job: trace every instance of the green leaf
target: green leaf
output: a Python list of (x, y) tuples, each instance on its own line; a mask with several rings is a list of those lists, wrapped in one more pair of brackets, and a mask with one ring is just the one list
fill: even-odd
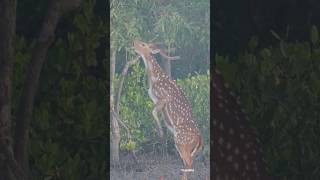
[(266, 59), (270, 58), (271, 54), (271, 51), (267, 48), (263, 48), (260, 52), (259, 54), (265, 59)]

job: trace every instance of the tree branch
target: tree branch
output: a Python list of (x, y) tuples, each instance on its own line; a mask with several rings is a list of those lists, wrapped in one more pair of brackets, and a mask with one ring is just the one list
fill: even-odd
[(119, 107), (120, 103), (120, 99), (123, 87), (124, 80), (127, 74), (127, 72), (129, 68), (130, 67), (138, 62), (140, 57), (137, 57), (136, 59), (129, 61), (126, 63), (124, 69), (122, 71), (118, 88), (117, 93), (116, 100), (115, 98), (114, 104), (115, 104), (114, 108), (115, 109), (111, 108), (111, 112), (112, 114), (120, 124), (122, 126), (125, 128), (128, 140), (129, 139), (131, 139), (131, 134), (129, 128), (124, 124), (120, 118), (119, 113), (120, 109)]
[[(125, 64), (125, 66), (122, 71), (120, 79), (119, 86), (117, 91), (117, 95), (114, 104), (115, 102), (115, 108), (111, 110), (115, 119), (120, 123), (120, 125), (124, 127), (126, 131), (127, 137), (129, 139), (131, 139), (131, 134), (129, 129), (122, 121), (119, 116), (120, 107), (119, 109), (120, 104), (120, 100), (122, 92), (124, 81), (128, 71), (129, 67), (130, 67), (135, 64), (139, 61), (140, 57), (137, 57), (136, 59), (129, 61)], [(132, 154), (136, 163), (138, 162), (137, 157), (134, 151), (132, 151)]]
[(126, 63), (124, 69), (122, 71), (121, 75), (118, 89), (117, 94), (115, 101), (116, 106), (115, 107), (115, 111), (118, 115), (119, 113), (119, 111), (120, 99), (123, 87), (124, 80), (127, 74), (128, 69), (139, 61), (140, 57), (137, 57), (136, 59), (129, 61)]
[(12, 93), (12, 79), (14, 59), (14, 43), (16, 27), (16, 7), (17, 3), (16, 0), (1, 0), (0, 3), (0, 55), (0, 179), (23, 179), (23, 173), (19, 172), (19, 167), (14, 159), (12, 137), (11, 131), (12, 119), (11, 115)]

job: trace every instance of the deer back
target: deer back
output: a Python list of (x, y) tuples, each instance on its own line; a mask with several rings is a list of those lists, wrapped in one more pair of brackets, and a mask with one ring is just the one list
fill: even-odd
[(262, 152), (259, 141), (254, 130), (250, 127), (247, 116), (240, 106), (240, 99), (236, 97), (234, 93), (230, 91), (228, 84), (225, 83), (218, 70), (213, 71), (213, 148), (213, 158), (214, 174), (215, 180), (222, 179), (251, 180), (258, 180), (267, 179), (265, 165), (262, 155)]

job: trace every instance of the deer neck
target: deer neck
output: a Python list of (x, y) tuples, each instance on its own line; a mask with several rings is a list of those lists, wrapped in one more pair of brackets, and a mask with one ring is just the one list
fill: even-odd
[(142, 55), (142, 58), (144, 62), (146, 69), (146, 73), (147, 71), (149, 85), (150, 85), (154, 82), (158, 80), (161, 75), (162, 74), (164, 73), (154, 57), (151, 55)]

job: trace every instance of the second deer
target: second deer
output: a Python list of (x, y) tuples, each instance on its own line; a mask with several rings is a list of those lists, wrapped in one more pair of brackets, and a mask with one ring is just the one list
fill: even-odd
[(144, 62), (148, 79), (148, 93), (154, 104), (154, 108), (152, 114), (157, 124), (158, 132), (162, 138), (163, 134), (158, 116), (158, 113), (163, 112), (166, 126), (174, 135), (175, 146), (185, 166), (185, 169), (181, 169), (182, 173), (182, 179), (187, 180), (187, 172), (193, 172), (192, 165), (194, 155), (203, 147), (203, 142), (197, 122), (192, 118), (192, 109), (190, 104), (184, 95), (181, 88), (177, 85), (175, 81), (170, 79), (170, 77), (163, 71), (153, 55), (158, 53), (165, 58), (169, 60), (177, 59), (179, 57), (168, 57), (163, 51), (159, 49), (153, 44), (135, 40), (133, 44), (134, 49), (142, 58)]
[(246, 113), (241, 109), (240, 98), (235, 96), (235, 94), (230, 90), (229, 85), (225, 83), (220, 71), (214, 69), (213, 76), (213, 101), (212, 106), (213, 112), (213, 153), (212, 157), (213, 161), (213, 170), (212, 174), (213, 180), (225, 179), (236, 180), (271, 180), (272, 178), (266, 173), (266, 165), (263, 159), (261, 145), (254, 130), (250, 126)]

